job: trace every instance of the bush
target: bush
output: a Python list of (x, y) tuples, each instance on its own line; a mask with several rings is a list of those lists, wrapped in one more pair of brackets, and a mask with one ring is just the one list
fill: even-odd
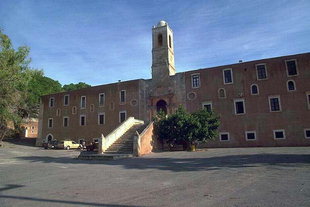
[(157, 137), (163, 142), (165, 141), (169, 144), (183, 144), (184, 148), (189, 150), (193, 145), (197, 145), (198, 142), (206, 142), (214, 138), (217, 134), (217, 130), (219, 126), (219, 118), (214, 112), (210, 112), (205, 109), (196, 112), (191, 114), (186, 112), (184, 108), (180, 106), (175, 113), (170, 115), (166, 115), (161, 112), (155, 117), (154, 122), (154, 132)]

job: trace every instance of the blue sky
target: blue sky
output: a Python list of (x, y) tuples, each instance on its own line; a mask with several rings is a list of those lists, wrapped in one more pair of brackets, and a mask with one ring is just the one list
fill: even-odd
[(32, 68), (44, 69), (45, 75), (59, 81), (63, 84), (82, 82), (97, 85), (126, 80), (151, 77), (151, 27), (161, 20), (166, 20), (174, 32), (175, 59), (177, 72), (228, 64), (236, 63), (241, 59), (245, 61), (301, 53), (310, 52), (310, 0), (211, 0), (207, 1), (199, 0), (174, 1), (148, 0), (52, 0), (0, 0), (0, 27), (12, 40), (15, 47), (25, 45), (31, 47)]

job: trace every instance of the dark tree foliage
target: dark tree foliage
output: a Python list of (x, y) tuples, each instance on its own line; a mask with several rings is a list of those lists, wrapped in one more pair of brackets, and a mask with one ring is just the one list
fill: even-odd
[(43, 75), (43, 72), (39, 71), (41, 72), (34, 73), (31, 78), (28, 85), (28, 91), (27, 89), (28, 95), (26, 101), (26, 103), (28, 107), (28, 116), (33, 117), (33, 118), (37, 117), (39, 111), (40, 97), (44, 95), (56, 93), (64, 91), (63, 90), (61, 85), (59, 82), (47, 77)]
[(197, 145), (198, 142), (206, 142), (213, 139), (217, 134), (217, 130), (220, 124), (218, 115), (217, 117), (214, 112), (210, 112), (205, 109), (196, 112), (191, 114), (186, 112), (184, 108), (181, 105), (174, 114), (169, 115), (165, 115), (162, 113), (160, 113), (155, 117), (154, 122), (155, 125), (154, 132), (158, 137), (161, 141), (164, 141), (170, 144), (178, 143), (178, 144), (182, 143), (185, 144), (187, 149), (194, 145)]
[(83, 82), (80, 82), (76, 84), (71, 83), (71, 84), (64, 85), (63, 88), (64, 91), (69, 91), (81, 89), (90, 87), (92, 86)]

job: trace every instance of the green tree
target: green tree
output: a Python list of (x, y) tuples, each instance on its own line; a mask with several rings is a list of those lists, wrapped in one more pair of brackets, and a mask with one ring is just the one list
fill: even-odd
[(25, 104), (26, 104), (27, 108), (28, 116), (33, 117), (37, 117), (39, 111), (40, 97), (44, 95), (61, 92), (63, 91), (61, 84), (59, 82), (52, 79), (44, 76), (43, 71), (33, 71), (31, 78), (28, 84), (27, 96)]
[(30, 58), (28, 58), (29, 48), (24, 46), (20, 47), (16, 50), (14, 49), (8, 36), (4, 34), (0, 30), (0, 143), (8, 131), (8, 126), (16, 125), (21, 122), (24, 109), (25, 109), (25, 99), (27, 95), (27, 89), (28, 83), (31, 78), (32, 71), (29, 69)]
[(73, 83), (69, 84), (63, 85), (63, 90), (65, 91), (69, 91), (81, 89), (90, 87), (92, 86), (83, 82), (78, 82), (80, 83), (74, 84)]
[(191, 146), (195, 146), (199, 142), (206, 142), (214, 138), (217, 134), (217, 130), (219, 126), (219, 118), (213, 112), (209, 112), (205, 109), (199, 111), (192, 114), (186, 112), (184, 108), (181, 105), (174, 114), (164, 116), (160, 115), (154, 118), (155, 128), (154, 134), (158, 136), (161, 141), (165, 141), (169, 144), (183, 144), (184, 149), (190, 149)]

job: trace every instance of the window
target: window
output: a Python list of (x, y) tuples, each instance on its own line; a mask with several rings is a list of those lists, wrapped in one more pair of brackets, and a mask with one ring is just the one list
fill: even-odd
[(256, 140), (256, 131), (247, 131), (246, 130), (245, 135), (247, 141), (253, 140)]
[(234, 99), (235, 109), (235, 114), (245, 114), (245, 103), (244, 99), (236, 99), (235, 101)]
[(81, 96), (80, 108), (82, 109), (86, 108), (86, 96)]
[(310, 92), (306, 92), (307, 105), (309, 110), (310, 110)]
[(158, 34), (158, 46), (161, 47), (163, 43), (163, 39), (162, 34)]
[(298, 75), (297, 64), (295, 59), (291, 60), (287, 60), (285, 61), (286, 65), (287, 73), (288, 76), (294, 76)]
[(65, 95), (64, 98), (64, 106), (68, 106), (69, 104), (69, 95)]
[(94, 112), (94, 104), (91, 104), (90, 107), (90, 112)]
[(54, 107), (55, 103), (55, 101), (54, 97), (51, 97), (49, 100), (49, 107)]
[(99, 113), (98, 116), (98, 125), (103, 125), (105, 122), (105, 117), (104, 113)]
[(196, 88), (200, 87), (200, 75), (198, 74), (193, 74), (192, 76), (191, 74), (192, 84), (192, 88)]
[(105, 102), (105, 94), (104, 93), (100, 93), (99, 96), (99, 106), (104, 106)]
[(295, 91), (296, 90), (295, 83), (293, 80), (289, 80), (288, 82), (287, 80), (287, 90), (290, 91)]
[(251, 95), (258, 95), (259, 94), (259, 90), (257, 85), (256, 84), (252, 84), (254, 85), (251, 85)]
[(123, 111), (119, 112), (119, 122), (121, 123), (126, 120), (127, 116), (127, 115), (126, 111)]
[(172, 48), (172, 43), (171, 45), (172, 40), (171, 42), (171, 36), (169, 34), (169, 47)]
[(233, 82), (233, 80), (232, 69), (224, 69), (223, 72), (223, 76), (224, 84), (232, 84)]
[(211, 112), (212, 110), (212, 102), (210, 101), (208, 102), (204, 102), (202, 103), (202, 107), (203, 109), (207, 109), (208, 112)]
[(220, 141), (229, 141), (230, 139), (230, 134), (227, 132), (221, 132), (220, 134), (219, 132), (219, 137)]
[(257, 64), (256, 66), (257, 80), (262, 80), (267, 79), (267, 73), (266, 64)]
[(31, 129), (35, 129), (35, 127), (33, 126), (31, 126)]
[(280, 96), (271, 96), (269, 97), (269, 101), (270, 111), (273, 112), (277, 112), (281, 111)]
[(76, 114), (77, 110), (76, 106), (73, 106), (72, 109), (72, 114)]
[(281, 129), (277, 130), (273, 130), (274, 139), (285, 139), (285, 130), (284, 129)]
[(226, 98), (226, 92), (224, 88), (220, 88), (218, 91), (218, 94), (219, 98)]
[(306, 139), (310, 138), (310, 129), (304, 129), (304, 134), (305, 138), (308, 138)]
[(49, 118), (48, 121), (48, 128), (52, 128), (53, 126), (53, 118)]
[(69, 117), (63, 117), (63, 125), (64, 127), (68, 127), (69, 125)]
[(84, 115), (80, 115), (80, 126), (85, 126), (86, 124), (86, 116)]
[(125, 103), (126, 101), (126, 91), (125, 90), (121, 90), (120, 93), (120, 103)]
[(61, 112), (61, 109), (57, 109), (56, 112), (56, 116), (60, 116)]

